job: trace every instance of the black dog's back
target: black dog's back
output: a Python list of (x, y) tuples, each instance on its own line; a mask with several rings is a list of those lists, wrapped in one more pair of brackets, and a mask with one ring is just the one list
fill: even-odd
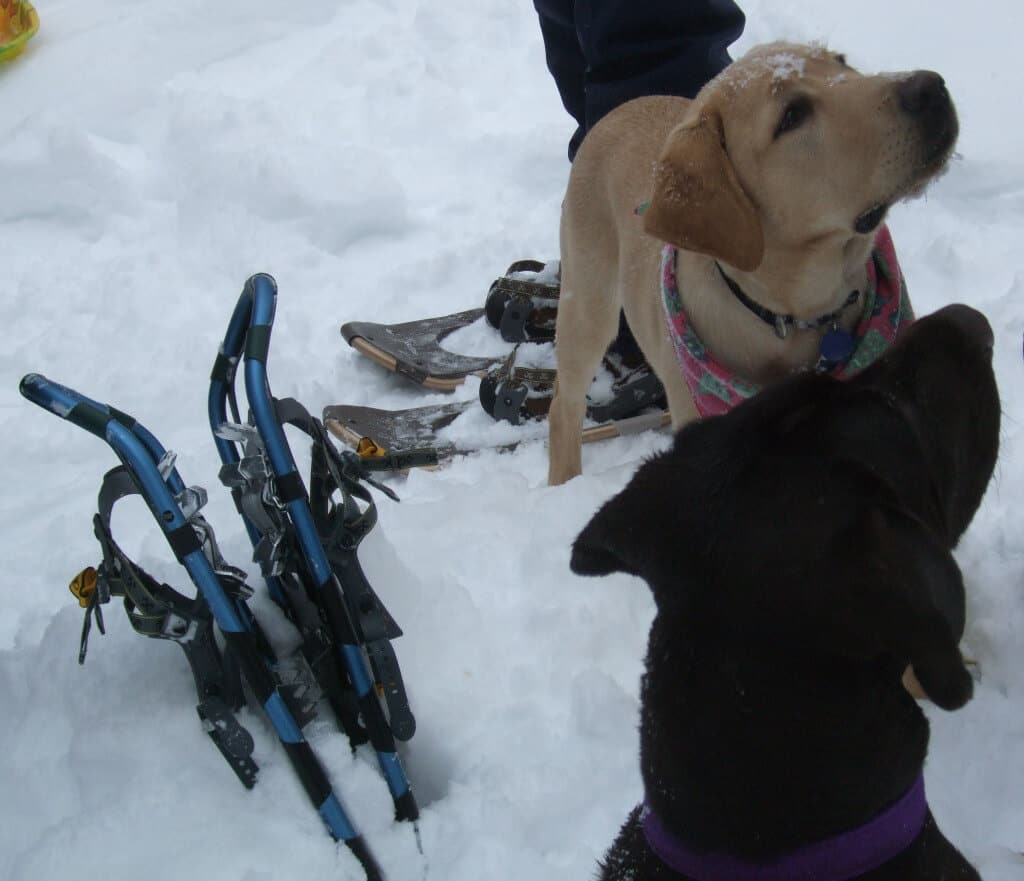
[[(874, 817), (908, 790), (922, 769), (928, 740), (927, 721), (900, 681), (909, 663), (932, 701), (950, 710), (969, 700), (972, 683), (957, 648), (964, 626), (964, 587), (951, 550), (973, 515), (995, 466), (1000, 407), (991, 366), (991, 332), (983, 318), (965, 307), (951, 307), (919, 321), (885, 357), (847, 384), (808, 374), (767, 390), (729, 414), (689, 426), (679, 433), (671, 450), (644, 464), (627, 488), (600, 511), (575, 542), (572, 565), (581, 575), (625, 571), (645, 578), (657, 601), (642, 686), (641, 765), (648, 803), (663, 823), (696, 848), (754, 860), (778, 856), (809, 842), (827, 840)], [(673, 877), (643, 844), (634, 815), (606, 859), (605, 878)], [(974, 872), (929, 820), (919, 842), (966, 876)], [(900, 859), (904, 878), (943, 877), (917, 871), (913, 848)]]

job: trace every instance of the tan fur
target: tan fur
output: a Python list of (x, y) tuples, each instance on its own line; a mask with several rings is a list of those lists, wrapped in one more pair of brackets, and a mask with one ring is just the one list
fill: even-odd
[[(853, 222), (867, 210), (919, 192), (944, 166), (953, 145), (936, 154), (915, 118), (901, 107), (897, 89), (911, 74), (863, 76), (823, 47), (774, 44), (753, 49), (706, 86), (693, 101), (672, 97), (643, 97), (616, 108), (589, 132), (575, 158), (563, 207), (560, 238), (562, 288), (557, 323), (558, 382), (550, 413), (549, 483), (559, 484), (582, 472), (580, 441), (587, 391), (624, 310), (639, 345), (665, 387), (675, 430), (697, 415), (666, 330), (660, 294), (660, 253), (665, 240), (678, 247), (677, 272), (681, 298), (691, 323), (705, 345), (725, 367), (756, 383), (767, 383), (815, 364), (820, 342), (818, 331), (792, 331), (782, 340), (731, 295), (714, 266), (716, 258), (752, 299), (775, 312), (811, 319), (839, 308), (852, 289), (863, 290), (874, 233), (856, 234)], [(808, 100), (813, 112), (798, 128), (776, 136), (780, 120), (796, 96)], [(849, 330), (856, 323), (858, 309), (850, 308), (839, 322)], [(651, 203), (641, 219), (634, 210), (648, 199)], [(957, 121), (950, 105), (953, 141)]]

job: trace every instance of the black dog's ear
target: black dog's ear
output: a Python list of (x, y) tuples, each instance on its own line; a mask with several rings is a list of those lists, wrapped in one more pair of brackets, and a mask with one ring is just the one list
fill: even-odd
[(631, 485), (604, 504), (584, 528), (573, 543), (570, 566), (573, 572), (579, 575), (606, 575), (617, 571), (639, 576), (640, 572), (637, 562), (640, 553), (638, 545), (642, 543), (644, 520), (637, 496)]
[(962, 706), (972, 697), (973, 683), (957, 647), (964, 628), (965, 595), (962, 575), (950, 551), (928, 527), (907, 512), (889, 506), (868, 511), (844, 550), (843, 596), (838, 598), (834, 637), (853, 654), (868, 656), (884, 652), (912, 665), (925, 694), (938, 706), (951, 711)]
[(687, 506), (680, 503), (688, 483), (679, 464), (679, 454), (666, 452), (656, 455), (642, 464), (625, 488), (603, 505), (584, 528), (574, 542), (570, 564), (572, 571), (580, 575), (603, 575), (619, 572), (648, 578), (679, 551), (680, 543), (688, 532), (682, 526)]

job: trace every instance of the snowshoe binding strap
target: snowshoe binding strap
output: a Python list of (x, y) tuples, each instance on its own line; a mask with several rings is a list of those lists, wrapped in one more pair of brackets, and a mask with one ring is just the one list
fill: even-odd
[(546, 417), (553, 396), (556, 373), (554, 369), (542, 367), (517, 366), (516, 361), (521, 352), (521, 346), (517, 346), (504, 361), (481, 380), (479, 395), (482, 408), (497, 421), (506, 421), (514, 425), (527, 421)]
[(508, 342), (546, 342), (554, 339), (560, 284), (557, 274), (553, 281), (538, 281), (524, 276), (531, 274), (541, 278), (546, 264), (531, 260), (522, 260), (512, 264), (504, 275), (492, 283), (485, 301), (485, 313), (488, 323), (499, 330), (502, 339)]
[[(479, 394), (481, 405), (493, 419), (514, 424), (546, 417), (551, 405), (557, 372), (549, 367), (536, 367), (518, 363), (526, 360), (522, 354), (530, 347), (520, 345), (515, 348), (506, 359), (481, 380)], [(632, 367), (627, 366), (613, 353), (607, 353), (602, 362), (602, 368), (611, 378), (610, 397), (593, 400), (588, 398), (587, 415), (597, 423), (616, 422), (634, 416), (648, 407), (665, 407), (664, 388), (646, 361)]]
[[(437, 466), (440, 462), (440, 456), (436, 448), (425, 448), (394, 452), (387, 449), (371, 437), (362, 437), (358, 443), (355, 452), (365, 473), (390, 471), (405, 472), (412, 468), (423, 467), (429, 468)], [(325, 422), (327, 417), (328, 406), (325, 410)]]
[[(258, 768), (252, 757), (253, 739), (233, 714), (245, 704), (238, 664), (228, 653), (222, 653), (215, 641), (213, 616), (201, 593), (190, 599), (168, 585), (157, 581), (123, 552), (110, 531), (113, 505), (126, 496), (141, 494), (131, 474), (125, 466), (118, 466), (105, 474), (99, 491), (98, 512), (93, 519), (94, 531), (102, 552), (102, 561), (96, 569), (89, 567), (71, 581), (71, 591), (85, 608), (78, 663), (83, 665), (93, 616), (101, 633), (105, 633), (101, 607), (115, 597), (122, 597), (128, 620), (139, 635), (176, 642), (182, 649), (190, 665), (199, 701), (196, 709), (207, 733), (246, 789), (255, 784)], [(218, 573), (227, 594), (240, 602), (251, 594), (239, 571), (227, 566), (214, 549), (210, 553), (219, 563)], [(216, 549), (212, 531), (195, 509), (189, 521), (200, 528), (208, 547)], [(188, 488), (191, 499), (198, 495), (201, 488)]]
[[(245, 440), (245, 453), (238, 463), (221, 467), (222, 481), (234, 491), (238, 488), (240, 512), (257, 526), (260, 536), (254, 556), (266, 575), (279, 577), (289, 598), (285, 606), (291, 617), (321, 622), (319, 617), (310, 613), (309, 591), (297, 591), (294, 586), (309, 578), (285, 511), (288, 499), (306, 498), (325, 554), (343, 589), (343, 597), (359, 643), (365, 649), (373, 669), (376, 692), (387, 702), (390, 727), (397, 740), (410, 740), (415, 730), (415, 723), (391, 641), (403, 633), (365, 577), (355, 550), (377, 522), (377, 509), (366, 483), (397, 500), (392, 490), (373, 479), (357, 453), (338, 450), (329, 438), (323, 424), (294, 399), (273, 400), (277, 421), (297, 428), (312, 440), (310, 488), (308, 496), (303, 485), (281, 487), (271, 469), (260, 434), (251, 426), (224, 425), (220, 435)], [(370, 736), (354, 718), (350, 696), (333, 685), (327, 688), (343, 728), (356, 746)], [(328, 681), (341, 684), (338, 676), (331, 675)], [(318, 664), (322, 676), (327, 675), (322, 663)], [(306, 655), (312, 667), (319, 663)]]
[(663, 408), (667, 407), (664, 386), (646, 363), (637, 368), (626, 370), (615, 366), (610, 356), (605, 356), (604, 366), (612, 371), (614, 376), (612, 397), (604, 401), (588, 401), (588, 416), (598, 423), (615, 422), (634, 417), (642, 411), (652, 407)]
[(286, 506), (274, 483), (274, 478), (260, 435), (254, 426), (223, 423), (218, 430), (218, 437), (242, 444), (243, 454), (237, 462), (224, 464), (220, 470), (220, 481), (231, 490), (237, 508), (250, 533), (254, 549), (253, 559), (260, 567), (273, 599), (301, 634), (302, 642), (297, 654), (288, 660), (306, 673), (329, 703), (341, 730), (346, 734), (353, 749), (370, 739), (361, 720), (357, 701), (314, 593), (307, 589), (310, 578), (287, 516)]

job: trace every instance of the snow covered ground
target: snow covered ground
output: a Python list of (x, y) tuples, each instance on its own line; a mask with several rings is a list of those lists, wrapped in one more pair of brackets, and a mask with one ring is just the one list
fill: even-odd
[[(138, 638), (115, 606), (108, 607), (106, 637), (94, 634), (86, 667), (76, 665), (81, 612), (65, 586), (75, 571), (100, 559), (90, 523), (101, 476), (115, 461), (105, 444), (29, 405), (16, 392), (20, 375), (36, 370), (137, 416), (176, 452), (183, 477), (210, 489), (209, 515), (229, 561), (248, 566), (248, 541), (216, 474), (219, 463), (206, 427), (205, 397), (211, 363), (242, 282), (255, 271), (271, 272), (281, 289), (269, 373), (276, 394), (298, 396), (314, 413), (329, 402), (399, 406), (435, 400), (355, 355), (337, 334), (344, 320), (398, 321), (480, 305), (490, 281), (514, 259), (556, 257), (558, 207), (568, 170), (563, 151), (572, 128), (546, 72), (535, 16), (528, 0), (302, 0), (104, 0), (39, 0), (42, 27), (25, 56), (0, 72), (0, 216), (5, 344), (0, 355), (0, 458), (6, 490), (0, 513), (4, 577), (0, 624), (0, 877), (16, 881), (204, 878), (219, 881), (361, 878), (355, 861), (327, 838), (262, 717), (245, 713), (263, 774), (251, 793), (239, 786), (196, 722), (191, 677), (176, 646)], [(397, 645), (420, 726), (405, 757), (422, 809), (422, 855), (408, 826), (396, 824), (372, 755), (350, 756), (344, 737), (317, 721), (310, 738), (389, 879), (587, 879), (640, 791), (636, 754), (637, 685), (652, 605), (643, 583), (624, 577), (581, 580), (568, 572), (569, 543), (601, 501), (623, 486), (641, 458), (667, 442), (654, 434), (587, 448), (585, 476), (561, 488), (546, 488), (544, 443), (464, 458), (445, 470), (392, 481), (402, 504), (380, 501), (380, 524), (360, 552), (370, 578), (407, 632)], [(990, 881), (1024, 878), (1024, 543), (1021, 337), (1024, 330), (1024, 132), (1016, 2), (987, 0), (974, 4), (747, 0), (748, 30), (734, 52), (774, 38), (825, 39), (863, 70), (937, 69), (945, 75), (962, 117), (961, 157), (926, 198), (893, 210), (890, 223), (919, 314), (958, 300), (985, 310), (997, 331), (996, 360), (1005, 410), (1001, 460), (985, 503), (957, 554), (969, 587), (968, 648), (983, 670), (974, 701), (955, 715), (928, 709), (934, 736), (925, 778), (940, 825)], [(144, 567), (184, 589), (188, 584), (141, 505), (114, 518), (120, 542)]]

